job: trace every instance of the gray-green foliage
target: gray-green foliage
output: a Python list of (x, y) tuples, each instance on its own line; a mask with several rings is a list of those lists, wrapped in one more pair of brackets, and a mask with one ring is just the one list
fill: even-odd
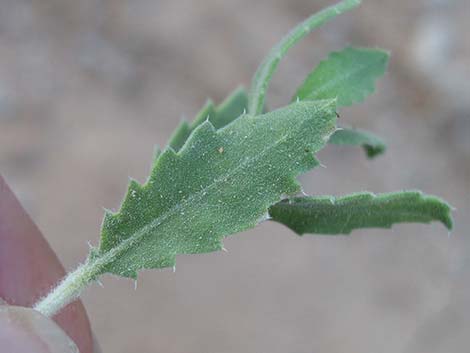
[(144, 185), (132, 180), (120, 209), (117, 213), (107, 211), (104, 218), (99, 246), (92, 249), (87, 261), (63, 280), (51, 293), (36, 304), (35, 308), (49, 317), (78, 296), (84, 287), (103, 273), (108, 273), (135, 278), (140, 269), (174, 266), (176, 255), (210, 252), (222, 249), (222, 238), (253, 227), (271, 217), (300, 233), (308, 232), (330, 234), (349, 233), (352, 229), (370, 227), (388, 227), (397, 222), (429, 222), (437, 219), (450, 228), (452, 224), (448, 205), (440, 199), (415, 192), (402, 192), (377, 196), (367, 193), (336, 199), (332, 197), (293, 197), (301, 189), (295, 177), (319, 165), (314, 155), (328, 143), (363, 146), (370, 157), (383, 152), (386, 147), (379, 138), (363, 131), (338, 129), (336, 125), (336, 109), (359, 101), (374, 91), (374, 81), (385, 72), (389, 54), (379, 50), (350, 48), (333, 54), (310, 74), (296, 92), (294, 101), (282, 108), (264, 114), (266, 90), (279, 62), (289, 49), (308, 33), (338, 15), (357, 6), (360, 0), (345, 0), (312, 16), (296, 27), (269, 53), (254, 75), (249, 93), (239, 88), (218, 107), (209, 100), (192, 123), (184, 122), (178, 127), (163, 152), (156, 148), (149, 178)]
[(292, 29), (277, 45), (272, 48), (270, 52), (259, 66), (253, 78), (250, 92), (249, 107), (248, 111), (252, 114), (258, 114), (264, 109), (266, 92), (272, 77), (280, 61), (286, 54), (290, 48), (312, 31), (318, 28), (330, 20), (341, 14), (354, 8), (360, 4), (360, 0), (344, 0), (313, 15)]
[(386, 149), (386, 145), (384, 141), (379, 137), (371, 133), (362, 130), (354, 129), (345, 129), (345, 128), (336, 131), (330, 138), (329, 143), (338, 145), (353, 146), (362, 146), (366, 153), (369, 158), (373, 158), (380, 154), (384, 153)]
[[(221, 128), (227, 125), (239, 117), (247, 109), (248, 97), (247, 93), (241, 86), (225, 99), (223, 103), (216, 107), (210, 99), (197, 115), (193, 122), (189, 123), (186, 121), (181, 122), (170, 139), (169, 144), (176, 152), (180, 149), (195, 128), (207, 120), (211, 122), (216, 129)], [(342, 128), (334, 132), (331, 136), (328, 142), (332, 144), (351, 146), (362, 146), (370, 159), (384, 152), (386, 148), (385, 142), (380, 138), (372, 133), (360, 130)]]
[(196, 116), (196, 117), (192, 123), (188, 123), (187, 121), (183, 121), (177, 128), (170, 139), (169, 145), (177, 152), (183, 145), (195, 128), (207, 120), (211, 122), (213, 126), (217, 129), (225, 126), (237, 118), (246, 111), (248, 103), (248, 96), (244, 88), (240, 87), (229, 96), (218, 107), (209, 99), (202, 109)]
[(389, 56), (387, 52), (378, 49), (358, 48), (349, 47), (339, 52), (334, 52), (330, 54), (327, 60), (323, 61), (310, 73), (294, 95), (293, 100), (314, 100), (332, 98), (336, 98), (338, 103), (338, 107), (348, 106), (358, 102), (363, 101), (365, 97), (374, 91), (375, 80), (384, 74), (388, 64)]
[(382, 228), (389, 228), (396, 223), (411, 222), (428, 223), (434, 221), (441, 221), (448, 229), (452, 229), (451, 209), (449, 205), (439, 198), (425, 195), (418, 191), (404, 191), (400, 192), (375, 195), (369, 192), (353, 194), (338, 198), (330, 196), (289, 198), (271, 207), (269, 213), (273, 220), (285, 225), (300, 235), (305, 233), (326, 234), (348, 234), (354, 229), (375, 227)]
[(178, 153), (169, 148), (160, 155), (146, 184), (142, 186), (132, 180), (120, 211), (116, 214), (107, 213), (103, 223), (100, 246), (93, 254), (91, 261), (103, 261), (102, 271), (135, 278), (139, 269), (173, 266), (177, 254), (197, 253), (221, 250), (223, 237), (253, 227), (265, 218), (268, 207), (280, 200), (282, 195), (297, 193), (300, 189), (294, 177), (318, 165), (313, 154), (321, 149), (335, 129), (336, 111), (335, 100), (324, 101), (300, 102), (258, 117), (243, 115), (230, 124), (217, 131), (209, 120), (198, 126)]
[[(299, 190), (292, 177), (313, 167), (317, 164), (312, 154), (322, 148), (325, 142), (341, 145), (363, 146), (370, 158), (385, 151), (385, 145), (379, 137), (363, 131), (346, 129), (334, 129), (335, 109), (362, 100), (374, 91), (375, 80), (385, 73), (389, 55), (381, 50), (350, 47), (331, 55), (309, 74), (294, 96), (296, 102), (275, 112), (259, 116), (264, 106), (266, 89), (280, 60), (290, 48), (308, 33), (337, 15), (357, 6), (358, 0), (345, 0), (312, 16), (292, 30), (269, 54), (255, 74), (249, 94), (240, 87), (217, 107), (210, 99), (191, 123), (183, 121), (170, 139), (168, 148), (161, 154), (157, 153), (149, 180), (143, 186), (132, 180), (119, 213), (107, 212), (103, 223), (100, 247), (93, 252), (89, 260), (103, 263), (101, 271), (135, 278), (139, 269), (173, 266), (177, 254), (206, 252), (221, 249), (223, 237), (254, 226), (265, 217), (270, 206), (271, 216), (295, 229), (296, 224), (310, 224), (316, 218), (298, 206), (314, 203), (318, 208), (337, 215), (346, 214), (352, 209), (343, 206), (344, 202), (330, 204), (311, 198), (294, 198), (276, 204), (280, 197)], [(414, 203), (409, 194), (398, 194), (405, 198), (407, 208), (414, 207), (416, 214), (414, 218), (398, 220), (395, 214), (380, 213), (381, 217), (359, 217), (357, 225), (364, 227), (381, 225), (385, 226), (400, 221), (419, 221), (423, 203)], [(375, 200), (355, 209), (370, 216), (392, 195), (385, 195)], [(330, 218), (330, 222), (319, 223), (318, 228), (328, 234), (335, 233), (338, 226), (345, 227), (344, 220)], [(363, 200), (367, 196), (359, 195), (354, 200)], [(308, 105), (298, 101), (312, 101)], [(353, 219), (357, 214), (348, 213)], [(426, 214), (427, 219), (435, 214)], [(243, 114), (248, 110), (252, 115)]]

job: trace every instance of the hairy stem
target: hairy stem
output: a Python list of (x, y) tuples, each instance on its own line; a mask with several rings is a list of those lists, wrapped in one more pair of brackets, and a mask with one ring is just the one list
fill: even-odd
[(87, 260), (86, 262), (70, 273), (46, 296), (41, 299), (35, 304), (33, 308), (48, 317), (55, 315), (58, 311), (79, 297), (84, 288), (92, 282), (96, 280), (97, 276), (101, 273), (101, 268), (102, 264), (96, 261)]

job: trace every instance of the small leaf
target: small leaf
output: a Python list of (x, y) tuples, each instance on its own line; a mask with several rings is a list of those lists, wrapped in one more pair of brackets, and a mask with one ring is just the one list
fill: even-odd
[(211, 122), (217, 130), (224, 127), (239, 117), (244, 113), (246, 113), (246, 109), (248, 104), (248, 96), (246, 91), (242, 86), (236, 90), (219, 105), (216, 109), (216, 115), (210, 119)]
[[(277, 68), (280, 61), (286, 54), (288, 50), (308, 34), (314, 30), (337, 16), (354, 8), (360, 4), (361, 0), (344, 0), (337, 4), (324, 9), (308, 18), (294, 28), (275, 46), (274, 46), (258, 68), (253, 78), (250, 90), (248, 112), (253, 115), (261, 114), (265, 105), (265, 98), (268, 87), (272, 77)], [(335, 98), (334, 96), (328, 98)]]
[(170, 138), (169, 144), (176, 152), (180, 149), (186, 141), (191, 133), (198, 126), (207, 120), (211, 122), (214, 127), (218, 129), (225, 126), (237, 118), (245, 112), (248, 102), (248, 98), (245, 88), (240, 87), (230, 95), (217, 107), (215, 107), (212, 101), (208, 100), (202, 109), (191, 124), (186, 121), (181, 122), (181, 123)]
[(148, 180), (143, 186), (132, 180), (120, 210), (115, 214), (107, 212), (103, 221), (101, 239), (99, 249), (93, 249), (87, 265), (93, 268), (95, 276), (108, 272), (113, 274), (136, 278), (138, 270), (146, 268), (158, 268), (174, 266), (176, 254), (200, 253), (221, 250), (224, 237), (253, 227), (265, 218), (269, 207), (279, 201), (282, 195), (290, 195), (298, 192), (300, 188), (294, 177), (315, 167), (318, 163), (313, 154), (321, 149), (335, 129), (335, 100), (296, 103), (259, 117), (244, 115), (217, 131), (210, 121), (206, 121), (195, 129), (178, 153), (169, 148), (160, 154)]
[(323, 61), (311, 72), (293, 97), (293, 101), (298, 100), (312, 100), (332, 98), (338, 98), (338, 107), (353, 105), (353, 103), (363, 101), (365, 97), (374, 92), (375, 88), (375, 80), (384, 74), (388, 64), (389, 54), (382, 50), (362, 48), (354, 48), (350, 47), (338, 52), (334, 52), (330, 54), (327, 60)]
[(362, 146), (367, 154), (368, 158), (373, 158), (385, 152), (386, 148), (384, 141), (377, 136), (369, 132), (364, 131), (355, 129), (342, 129), (336, 131), (330, 138), (329, 143), (337, 145)]
[(371, 193), (358, 193), (339, 198), (329, 196), (317, 197), (299, 197), (283, 200), (270, 208), (269, 213), (273, 220), (285, 225), (300, 235), (307, 233), (326, 234), (348, 234), (354, 229), (375, 227), (380, 228), (390, 228), (393, 224), (407, 222), (429, 223), (433, 221), (440, 221), (450, 230), (452, 226), (451, 208), (447, 203), (437, 197), (425, 195), (418, 191), (404, 191), (399, 192), (375, 195)]

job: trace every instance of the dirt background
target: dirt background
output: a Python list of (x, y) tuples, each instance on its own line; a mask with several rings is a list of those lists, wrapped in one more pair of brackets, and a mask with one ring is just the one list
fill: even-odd
[[(269, 223), (226, 240), (227, 253), (178, 257), (177, 271), (146, 271), (139, 277), (137, 291), (132, 281), (105, 276), (103, 289), (95, 284), (82, 296), (104, 352), (218, 352), (289, 352), (368, 353), (467, 352), (470, 326), (470, 137), (470, 80), (469, 1), (420, 0), (366, 1), (360, 9), (329, 23), (293, 50), (282, 64), (269, 93), (269, 105), (274, 108), (286, 102), (306, 73), (331, 51), (349, 44), (389, 48), (393, 53), (389, 74), (380, 82), (377, 93), (363, 105), (342, 111), (342, 123), (374, 130), (389, 142), (388, 154), (368, 163), (359, 149), (328, 147), (319, 157), (327, 167), (302, 177), (306, 192), (339, 194), (361, 190), (380, 192), (415, 187), (448, 199), (456, 208), (456, 226), (450, 238), (442, 225), (401, 225), (388, 230), (357, 231), (350, 237), (297, 237), (281, 226)], [(0, 0), (0, 169), (69, 270), (86, 257), (89, 241), (96, 245), (103, 207), (118, 208), (130, 176), (145, 181), (154, 144), (162, 146), (183, 115), (192, 117), (208, 96), (218, 101), (240, 84), (246, 85), (265, 53), (290, 27), (332, 1), (292, 0), (228, 1), (152, 0), (40, 0)]]

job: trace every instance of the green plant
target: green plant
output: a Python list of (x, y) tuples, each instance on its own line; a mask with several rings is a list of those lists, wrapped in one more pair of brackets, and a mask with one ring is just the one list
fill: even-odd
[(312, 71), (294, 95), (291, 103), (278, 110), (266, 113), (265, 97), (268, 86), (279, 62), (289, 49), (311, 31), (338, 15), (357, 6), (360, 0), (345, 0), (312, 16), (296, 27), (270, 52), (255, 74), (249, 92), (240, 87), (217, 107), (210, 100), (191, 123), (184, 122), (177, 128), (164, 152), (156, 151), (151, 173), (144, 185), (132, 180), (119, 212), (106, 211), (103, 222), (99, 247), (92, 248), (86, 261), (67, 276), (46, 296), (35, 305), (36, 309), (49, 317), (78, 297), (85, 286), (97, 280), (100, 275), (107, 273), (136, 279), (140, 269), (172, 267), (178, 254), (192, 254), (222, 250), (224, 237), (253, 227), (262, 221), (271, 220), (285, 224), (297, 233), (349, 234), (353, 229), (367, 227), (388, 227), (397, 222), (423, 222), (440, 221), (449, 229), (453, 228), (449, 205), (437, 198), (412, 191), (378, 195), (362, 193), (336, 198), (330, 196), (314, 197), (295, 197), (301, 189), (295, 177), (319, 165), (314, 155), (328, 143), (363, 146), (370, 159), (385, 151), (385, 145), (381, 139), (367, 132), (337, 127), (337, 109), (361, 101), (374, 90), (375, 80), (385, 73), (389, 54), (378, 49), (348, 48), (332, 54)]

